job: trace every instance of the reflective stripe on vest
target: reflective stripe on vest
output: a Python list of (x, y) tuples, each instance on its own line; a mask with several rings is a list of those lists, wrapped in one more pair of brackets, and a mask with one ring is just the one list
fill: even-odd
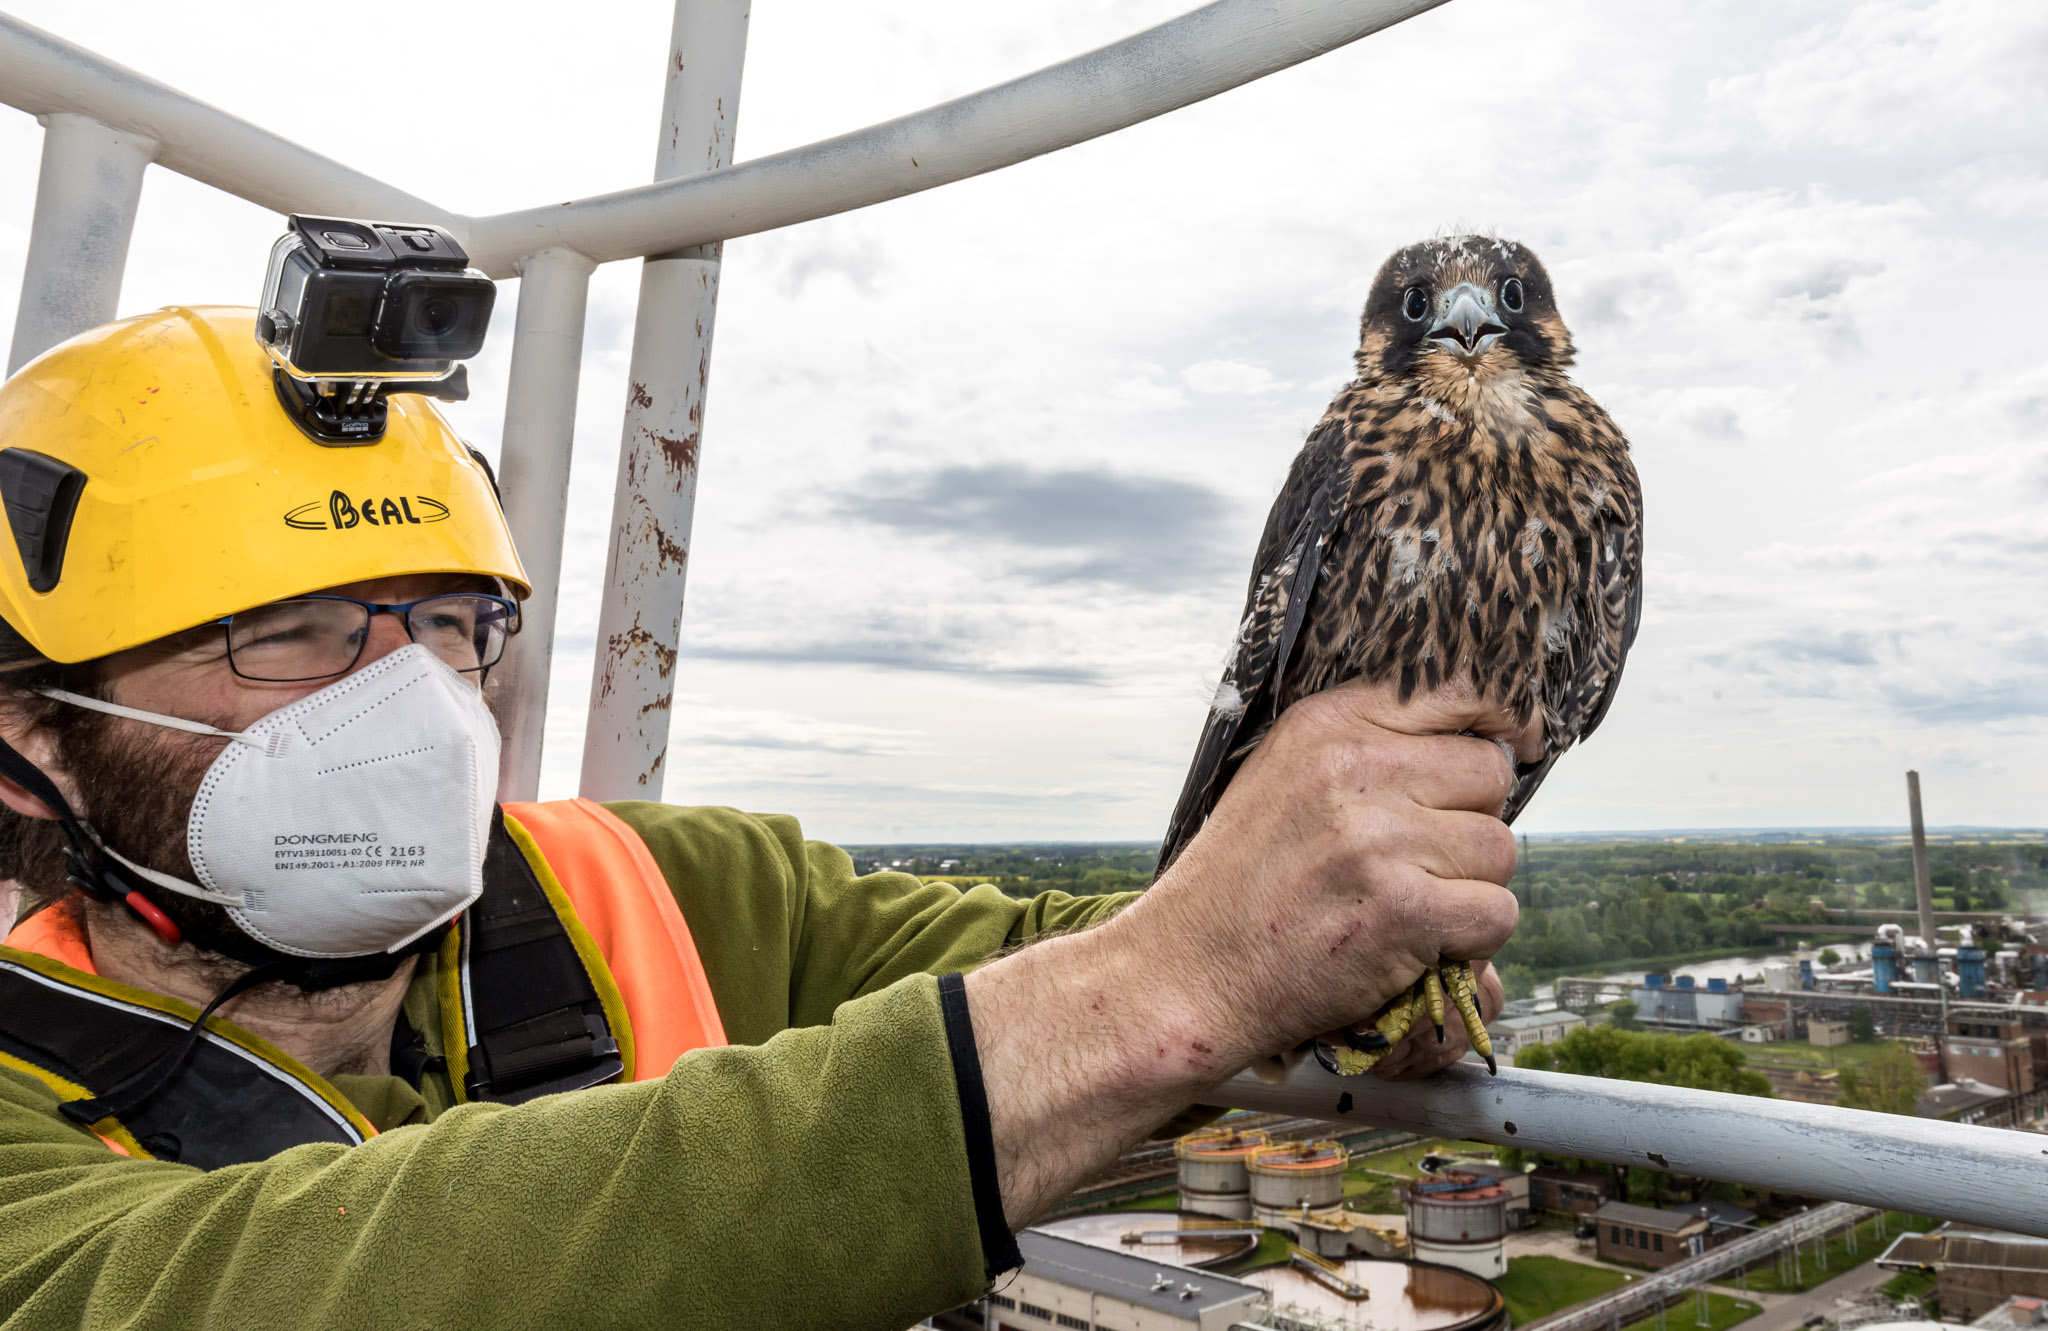
[(573, 903), (573, 913), (603, 955), (630, 1016), (633, 1057), (627, 1060), (626, 1081), (661, 1077), (683, 1053), (727, 1044), (709, 984), (688, 926), (665, 879), (643, 841), (626, 823), (594, 801), (574, 799), (547, 803), (522, 803), (503, 806), (516, 838), (524, 830)]
[[(510, 840), (485, 886), (495, 905), (475, 934), (500, 933), (495, 970), (472, 981), (462, 928), (452, 931), (441, 966), (445, 1048), (457, 1099), (470, 1098), (465, 1075), (473, 1042), (511, 1034), (513, 1055), (545, 1059), (567, 1013), (553, 1010), (527, 1020), (508, 974), (543, 973), (590, 982), (578, 1014), (592, 1027), (584, 1044), (604, 1051), (615, 1039), (618, 1055), (608, 1075), (587, 1059), (580, 1085), (615, 1077), (653, 1079), (690, 1049), (723, 1045), (725, 1039), (700, 958), (663, 875), (637, 834), (601, 806), (580, 800), (512, 806), (495, 841)], [(158, 1024), (179, 1037), (197, 1009), (98, 977), (86, 938), (69, 911), (43, 910), (14, 929), (0, 949), (0, 985), (38, 1008), (34, 1024), (24, 1024), (25, 1004), (0, 1002), (0, 1064), (36, 1077), (66, 1101), (103, 1092), (139, 1065), (97, 1056), (118, 1046), (147, 1062)], [(217, 1015), (207, 1020), (210, 1075), (190, 1078), (178, 1098), (219, 1131), (188, 1131), (184, 1159), (209, 1165), (263, 1157), (305, 1140), (359, 1141), (375, 1131), (333, 1087), (279, 1051)], [(135, 1155), (151, 1154), (124, 1125), (107, 1119), (93, 1128), (112, 1149)], [(516, 1103), (557, 1085), (544, 1079), (517, 1092), (480, 1097)]]

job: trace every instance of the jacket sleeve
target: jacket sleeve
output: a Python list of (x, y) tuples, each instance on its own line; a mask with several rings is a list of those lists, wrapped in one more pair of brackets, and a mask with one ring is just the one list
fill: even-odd
[(696, 940), (729, 1037), (736, 1042), (764, 1040), (785, 1027), (829, 1023), (839, 1003), (884, 989), (907, 976), (967, 969), (1010, 947), (1053, 933), (1084, 928), (1109, 917), (1137, 894), (1076, 897), (1054, 892), (1019, 901), (986, 884), (965, 889), (900, 873), (857, 874), (847, 853), (826, 843), (805, 841), (794, 818), (631, 802), (606, 806), (639, 833), (665, 874)]
[(125, 1158), (62, 1118), (41, 1082), (0, 1065), (0, 1330), (450, 1326), (529, 1328), (764, 1324), (797, 1327), (871, 1327), (891, 1331), (976, 1296), (986, 1283), (937, 981), (920, 975), (840, 1007), (833, 1025), (788, 1031), (759, 1046), (698, 1051), (679, 1060), (665, 1079), (544, 1098), (521, 1106), (469, 1105), (352, 1148), (319, 1143), (206, 1174), (186, 1166)]

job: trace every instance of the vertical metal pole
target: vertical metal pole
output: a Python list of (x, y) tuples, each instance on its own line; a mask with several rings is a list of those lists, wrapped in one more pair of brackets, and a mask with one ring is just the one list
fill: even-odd
[(9, 374), (51, 346), (114, 317), (145, 169), (158, 145), (152, 139), (116, 131), (79, 114), (61, 113), (39, 117), (45, 130), (36, 200), (20, 298), (7, 364)]
[(1938, 944), (1933, 913), (1930, 875), (1924, 827), (1919, 777), (1916, 770), (1909, 770), (1906, 775), (1911, 822), (1912, 860), (1916, 888), (1920, 931), (1930, 957), (1935, 955)]
[(571, 248), (552, 248), (527, 257), (518, 264), (521, 277), (500, 460), (501, 485), (505, 515), (533, 591), (523, 607), (522, 626), (491, 681), (492, 700), (504, 732), (498, 788), (500, 800), (532, 800), (538, 793), (563, 545), (567, 495), (590, 275), (595, 262)]
[[(598, 631), (580, 793), (591, 799), (659, 798), (668, 737), (722, 247), (711, 245), (648, 258), (643, 264), (608, 560)], [(665, 179), (730, 165), (751, 0), (677, 0), (655, 177)]]

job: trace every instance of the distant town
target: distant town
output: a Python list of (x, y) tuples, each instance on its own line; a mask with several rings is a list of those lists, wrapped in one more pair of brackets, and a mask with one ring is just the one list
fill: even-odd
[[(1186, 1137), (1139, 1147), (1023, 1237), (1028, 1266), (1010, 1285), (932, 1325), (1029, 1331), (1082, 1325), (1257, 1326), (1300, 1331), (1678, 1331), (1838, 1331), (1935, 1320), (2007, 1331), (2048, 1324), (2048, 1242), (1918, 1216), (1906, 1195), (1889, 1211), (1590, 1161), (1237, 1111)], [(1824, 1104), (2029, 1132), (2048, 1132), (2048, 918), (2048, 835), (2037, 829), (1929, 829), (1918, 854), (1906, 831), (1842, 828), (1526, 838), (1513, 889), (1523, 908), (1517, 933), (1497, 959), (1509, 1003), (1487, 1030), (1502, 1063)], [(857, 864), (1022, 895), (1135, 891), (1151, 881), (1157, 846), (1144, 843), (854, 846)]]

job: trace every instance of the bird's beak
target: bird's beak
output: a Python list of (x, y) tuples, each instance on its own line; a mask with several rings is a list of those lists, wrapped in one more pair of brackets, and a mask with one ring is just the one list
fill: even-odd
[(1497, 318), (1491, 292), (1470, 283), (1460, 283), (1447, 293), (1442, 313), (1426, 336), (1439, 341), (1454, 354), (1470, 357), (1479, 355), (1509, 331)]

